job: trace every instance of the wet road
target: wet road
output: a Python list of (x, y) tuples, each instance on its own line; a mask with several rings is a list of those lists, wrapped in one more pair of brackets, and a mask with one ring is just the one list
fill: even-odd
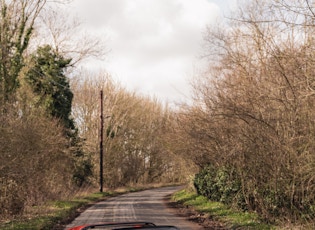
[(158, 225), (173, 225), (184, 230), (192, 230), (203, 229), (202, 227), (195, 223), (189, 221), (182, 217), (176, 216), (176, 211), (167, 207), (164, 201), (165, 196), (169, 195), (180, 189), (180, 187), (168, 187), (164, 188), (161, 188), (126, 194), (116, 197), (110, 198), (105, 201), (100, 202), (87, 209), (70, 224), (66, 226), (66, 229), (75, 226), (88, 223), (111, 222), (118, 222), (141, 221), (152, 222)]

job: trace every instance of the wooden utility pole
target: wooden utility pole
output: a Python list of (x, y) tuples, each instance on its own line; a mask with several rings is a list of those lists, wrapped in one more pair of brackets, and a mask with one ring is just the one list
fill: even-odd
[(103, 90), (101, 90), (100, 93), (100, 192), (103, 192), (103, 130), (104, 126), (103, 121)]

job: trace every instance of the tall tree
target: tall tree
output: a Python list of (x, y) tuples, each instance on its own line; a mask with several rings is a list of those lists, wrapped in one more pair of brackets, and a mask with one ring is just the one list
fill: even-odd
[[(204, 174), (205, 187), (210, 199), (219, 194), (219, 201), (231, 202), (249, 210), (254, 210), (264, 218), (273, 221), (278, 217), (293, 220), (313, 220), (314, 212), (310, 207), (314, 207), (314, 143), (314, 58), (312, 54), (315, 44), (313, 39), (314, 23), (312, 17), (314, 9), (307, 0), (259, 1), (255, 0), (243, 5), (234, 20), (226, 22), (228, 26), (210, 27), (206, 34), (206, 51), (211, 59), (209, 72), (201, 77), (194, 87), (196, 93), (194, 106), (181, 115), (183, 131), (190, 136), (190, 147), (187, 156), (208, 173)], [(214, 175), (212, 183), (209, 177), (213, 171), (221, 174)], [(226, 188), (236, 188), (237, 194)], [(226, 200), (226, 195), (231, 198)]]
[(38, 48), (38, 50), (32, 55), (29, 69), (26, 74), (26, 81), (30, 84), (33, 91), (37, 97), (36, 106), (43, 108), (48, 115), (59, 120), (64, 127), (65, 134), (69, 139), (72, 152), (75, 160), (76, 168), (74, 175), (74, 179), (78, 185), (82, 185), (82, 184), (92, 172), (90, 159), (84, 152), (82, 148), (82, 139), (79, 138), (78, 133), (71, 115), (73, 94), (70, 88), (69, 80), (65, 75), (65, 71), (72, 59), (67, 59), (65, 58), (54, 50), (48, 45)]
[(8, 101), (14, 94), (19, 84), (18, 77), (21, 70), (24, 64), (23, 55), (29, 44), (33, 30), (35, 21), (46, 2), (46, 0), (14, 0), (8, 1), (2, 0), (0, 4), (0, 99), (2, 103)]
[(69, 81), (68, 80), (64, 73), (65, 70), (71, 61), (71, 59), (66, 59), (54, 51), (49, 45), (43, 47), (39, 47), (36, 53), (32, 55), (30, 68), (26, 74), (26, 78), (32, 87), (34, 92), (38, 97), (37, 105), (44, 107), (47, 113), (61, 121), (65, 128), (73, 130), (75, 129), (74, 123), (70, 116), (71, 114), (71, 108), (72, 104), (73, 94), (70, 89)]

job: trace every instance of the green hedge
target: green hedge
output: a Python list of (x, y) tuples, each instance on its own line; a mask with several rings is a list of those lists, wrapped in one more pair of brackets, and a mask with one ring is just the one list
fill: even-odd
[(228, 169), (226, 167), (216, 168), (212, 165), (208, 165), (208, 166), (202, 169), (199, 173), (195, 175), (194, 181), (194, 185), (196, 189), (198, 194), (204, 196), (213, 201), (217, 201), (226, 204), (230, 205), (235, 204), (243, 209), (246, 209), (246, 205), (243, 196), (241, 192), (241, 185), (240, 181), (237, 177), (235, 172), (232, 168)]

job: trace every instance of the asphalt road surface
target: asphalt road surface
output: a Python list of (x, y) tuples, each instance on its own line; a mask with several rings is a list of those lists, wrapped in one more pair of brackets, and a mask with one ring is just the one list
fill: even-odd
[(66, 226), (66, 230), (71, 227), (88, 223), (111, 222), (118, 222), (141, 221), (152, 222), (158, 225), (172, 225), (184, 230), (192, 230), (203, 229), (202, 227), (195, 223), (189, 221), (182, 217), (176, 215), (176, 211), (167, 207), (164, 200), (166, 196), (171, 194), (180, 189), (180, 187), (167, 187), (165, 188), (161, 188), (126, 194), (116, 197), (110, 198), (104, 201), (98, 203), (89, 208), (82, 213), (70, 224)]

